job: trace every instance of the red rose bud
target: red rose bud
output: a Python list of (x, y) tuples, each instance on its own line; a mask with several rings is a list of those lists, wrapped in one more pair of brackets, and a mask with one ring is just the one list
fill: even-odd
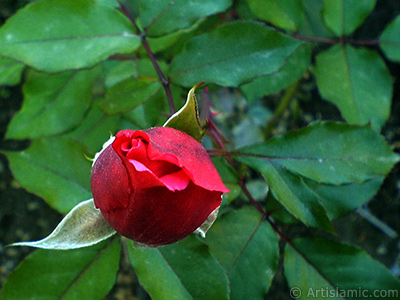
[(212, 212), (220, 206), (223, 193), (228, 192), (206, 151), (200, 143), (190, 136), (176, 129), (165, 127), (158, 127), (142, 131), (126, 130), (118, 132), (113, 142), (102, 151), (96, 160), (92, 169), (91, 182), (92, 191), (96, 207), (100, 209), (104, 217), (117, 232), (136, 242), (154, 247), (174, 243), (184, 238), (201, 226), (207, 219)]

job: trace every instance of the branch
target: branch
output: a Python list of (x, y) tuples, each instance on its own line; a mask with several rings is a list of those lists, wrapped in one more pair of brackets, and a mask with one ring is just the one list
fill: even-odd
[(131, 22), (137, 31), (138, 35), (140, 36), (142, 44), (144, 47), (156, 71), (164, 89), (167, 96), (168, 101), (171, 115), (176, 112), (175, 108), (170, 87), (170, 82), (165, 76), (160, 67), (152, 51), (146, 38), (146, 34), (140, 28), (137, 24), (135, 20), (124, 5), (119, 1), (117, 1), (119, 5), (121, 10), (124, 14)]
[(292, 37), (299, 40), (312, 42), (316, 42), (328, 44), (350, 44), (357, 45), (374, 46), (378, 46), (380, 42), (378, 41), (380, 40), (363, 40), (347, 39), (346, 37), (342, 37), (337, 39), (332, 39), (317, 37), (301, 35), (297, 32), (290, 36)]

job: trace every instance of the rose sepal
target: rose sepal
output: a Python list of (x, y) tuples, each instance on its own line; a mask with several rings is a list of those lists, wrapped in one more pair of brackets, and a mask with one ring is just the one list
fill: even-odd
[(93, 198), (80, 203), (73, 208), (62, 220), (50, 235), (41, 240), (35, 241), (19, 242), (8, 245), (9, 246), (26, 246), (45, 249), (64, 250), (74, 249), (91, 246), (100, 242), (114, 235), (116, 232), (108, 223), (99, 210), (95, 208)]
[(197, 88), (205, 83), (201, 82), (193, 87), (188, 93), (186, 102), (182, 108), (171, 116), (165, 123), (162, 127), (168, 127), (177, 129), (186, 133), (191, 136), (200, 143), (206, 131), (200, 123), (198, 108), (195, 92), (196, 88)]
[(203, 238), (207, 237), (206, 236), (206, 234), (209, 229), (213, 224), (217, 218), (218, 216), (219, 211), (219, 207), (213, 211), (203, 223), (201, 226), (196, 229), (193, 233)]

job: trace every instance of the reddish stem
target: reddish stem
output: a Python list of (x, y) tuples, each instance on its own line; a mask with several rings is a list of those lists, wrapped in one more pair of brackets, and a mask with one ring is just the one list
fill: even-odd
[(329, 44), (341, 44), (345, 45), (346, 44), (361, 45), (378, 46), (380, 42), (377, 40), (362, 40), (348, 39), (345, 37), (341, 37), (337, 39), (331, 39), (318, 37), (308, 36), (303, 36), (296, 32), (292, 36), (293, 38), (305, 41), (316, 42), (324, 43)]
[(176, 112), (175, 108), (170, 87), (170, 82), (165, 76), (160, 67), (154, 55), (146, 38), (146, 35), (140, 28), (133, 17), (127, 9), (122, 3), (118, 1), (121, 10), (125, 15), (132, 23), (141, 39), (142, 44), (146, 51), (155, 69), (164, 89), (167, 96), (169, 106), (171, 115)]

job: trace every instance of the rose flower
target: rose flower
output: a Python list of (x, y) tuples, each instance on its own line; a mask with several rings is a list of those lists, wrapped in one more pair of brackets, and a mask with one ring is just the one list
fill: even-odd
[(188, 134), (172, 128), (164, 127), (158, 127), (142, 131), (126, 130), (118, 132), (114, 141), (99, 154), (93, 166), (91, 177), (91, 185), (95, 206), (100, 209), (103, 215), (110, 225), (120, 234), (138, 243), (153, 247), (174, 243), (184, 238), (201, 226), (207, 219), (221, 204), (222, 194), (229, 191), (222, 182), (212, 162), (203, 146)]

